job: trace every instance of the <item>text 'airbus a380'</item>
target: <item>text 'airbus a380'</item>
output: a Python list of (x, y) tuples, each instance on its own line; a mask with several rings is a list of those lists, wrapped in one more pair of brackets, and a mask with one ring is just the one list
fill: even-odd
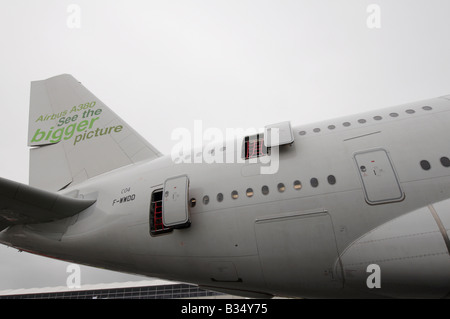
[(268, 125), (263, 132), (247, 135), (233, 142), (180, 154), (180, 158), (161, 154), (75, 79), (69, 75), (61, 75), (32, 83), (29, 119), (30, 186), (0, 178), (0, 242), (17, 249), (66, 261), (135, 274), (191, 283), (210, 289), (248, 297), (365, 298), (446, 298), (450, 291), (450, 95), (307, 126), (293, 127), (287, 122)]

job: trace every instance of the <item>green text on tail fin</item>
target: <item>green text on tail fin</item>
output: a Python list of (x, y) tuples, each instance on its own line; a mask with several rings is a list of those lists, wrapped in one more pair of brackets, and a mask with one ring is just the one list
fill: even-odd
[(75, 184), (117, 168), (145, 160), (151, 160), (161, 156), (160, 152), (145, 140), (71, 75), (65, 74), (40, 81), (31, 82), (31, 91), (29, 121), (28, 144), (31, 148), (30, 153), (30, 185), (52, 191), (57, 191), (70, 184)]

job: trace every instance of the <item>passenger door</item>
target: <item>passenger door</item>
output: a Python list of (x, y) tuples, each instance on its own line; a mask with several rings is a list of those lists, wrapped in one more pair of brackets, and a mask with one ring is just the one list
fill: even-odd
[(382, 149), (375, 149), (356, 153), (355, 152), (354, 157), (363, 187), (366, 201), (370, 204), (379, 204), (399, 201), (403, 200), (404, 196), (392, 163), (386, 150)]

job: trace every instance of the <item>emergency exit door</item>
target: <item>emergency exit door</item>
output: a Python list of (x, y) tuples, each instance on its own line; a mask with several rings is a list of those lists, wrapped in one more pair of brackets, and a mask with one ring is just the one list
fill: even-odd
[(355, 153), (354, 157), (363, 187), (366, 201), (370, 204), (378, 204), (403, 200), (404, 196), (393, 165), (387, 151), (383, 149), (376, 149)]
[(167, 179), (164, 184), (162, 206), (162, 219), (164, 226), (175, 228), (184, 228), (190, 226), (190, 219), (188, 206), (189, 188), (189, 178), (185, 175), (183, 175)]

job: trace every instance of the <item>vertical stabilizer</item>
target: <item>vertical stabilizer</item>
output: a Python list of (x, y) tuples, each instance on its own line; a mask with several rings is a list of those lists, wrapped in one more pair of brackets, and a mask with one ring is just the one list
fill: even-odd
[(31, 91), (29, 121), (28, 144), (31, 148), (30, 153), (30, 185), (47, 190), (57, 191), (70, 184), (74, 184), (123, 166), (146, 160), (151, 160), (161, 156), (160, 152), (138, 134), (71, 75), (64, 74), (41, 81), (35, 81), (31, 83)]

